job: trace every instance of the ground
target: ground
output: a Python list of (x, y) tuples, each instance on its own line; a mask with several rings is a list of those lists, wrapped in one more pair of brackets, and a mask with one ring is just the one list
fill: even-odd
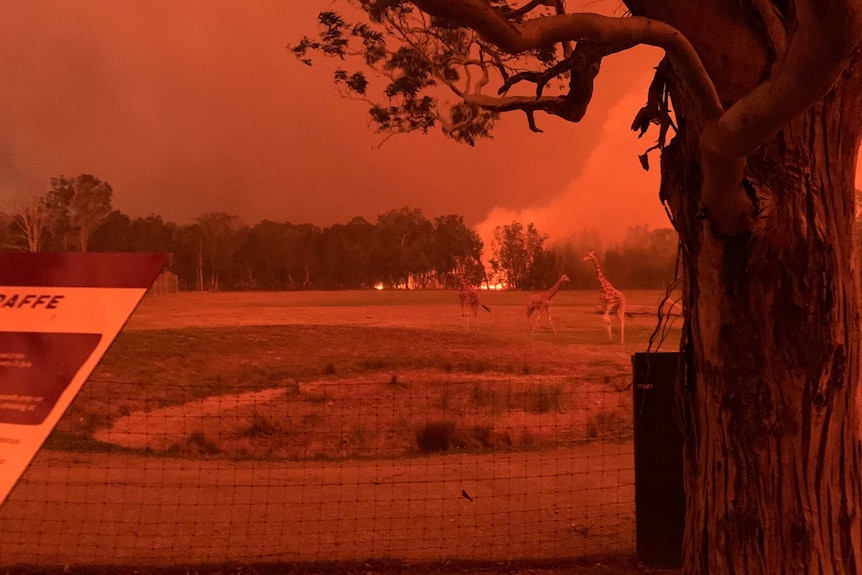
[[(158, 548), (168, 571), (189, 562), (200, 572), (321, 573), (634, 573), (633, 551), (630, 416), (631, 353), (645, 351), (658, 322), (654, 314), (628, 318), (625, 345), (608, 340), (596, 309), (597, 293), (560, 292), (552, 308), (557, 334), (544, 325), (530, 333), (524, 293), (482, 293), (482, 300), (493, 312), (480, 314), (477, 327), (464, 328), (456, 292), (304, 292), (300, 293), (179, 294), (146, 298), (0, 513), (0, 558), (26, 564), (45, 558), (72, 567), (89, 551), (100, 564), (131, 564)], [(457, 426), (449, 451), (429, 457), (416, 450), (416, 425), (431, 412)], [(282, 515), (296, 492), (317, 497), (307, 517)], [(635, 309), (656, 311), (663, 293), (627, 293)], [(223, 505), (224, 498), (253, 505), (258, 497), (259, 519), (235, 516), (244, 507)], [(602, 501), (609, 515), (578, 514), (584, 504)], [(652, 347), (667, 334), (662, 350), (674, 349), (675, 330), (657, 334)], [(166, 527), (163, 514), (169, 508), (181, 510)], [(420, 544), (409, 535), (421, 517)], [(44, 520), (48, 509), (69, 520)], [(246, 552), (255, 562), (230, 562)], [(446, 554), (468, 559), (440, 564)], [(390, 510), (404, 500), (416, 508)], [(379, 559), (354, 563), (364, 553)], [(578, 465), (577, 474), (560, 468), (565, 465)], [(265, 556), (287, 561), (268, 565)], [(212, 521), (227, 529), (212, 533)], [(534, 558), (502, 563), (498, 558)], [(574, 553), (582, 559), (558, 563)]]

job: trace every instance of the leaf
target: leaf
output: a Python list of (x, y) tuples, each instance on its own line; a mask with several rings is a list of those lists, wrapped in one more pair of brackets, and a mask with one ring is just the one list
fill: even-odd
[(641, 155), (638, 156), (638, 158), (642, 167), (645, 171), (649, 171), (649, 167), (648, 154), (646, 152)]
[(631, 128), (634, 131), (640, 131), (638, 137), (642, 137), (649, 127), (651, 122), (651, 116), (649, 106), (644, 106), (639, 110), (634, 119)]

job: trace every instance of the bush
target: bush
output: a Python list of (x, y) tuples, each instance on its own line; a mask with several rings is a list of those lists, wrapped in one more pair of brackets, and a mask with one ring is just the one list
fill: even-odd
[(456, 426), (454, 421), (448, 420), (442, 421), (428, 422), (416, 432), (416, 440), (419, 450), (423, 453), (442, 452), (448, 450), (451, 445)]
[(280, 432), (280, 428), (264, 415), (257, 412), (253, 412), (251, 421), (248, 426), (238, 431), (238, 435), (241, 437), (255, 438), (270, 437)]
[(525, 403), (525, 411), (532, 413), (548, 413), (552, 411), (558, 412), (562, 411), (562, 399), (563, 393), (561, 387), (557, 385), (552, 386), (541, 385), (526, 392)]
[(180, 453), (192, 455), (214, 455), (220, 453), (220, 449), (216, 443), (208, 439), (202, 431), (196, 431), (187, 436), (183, 443), (175, 443), (168, 448), (168, 453)]

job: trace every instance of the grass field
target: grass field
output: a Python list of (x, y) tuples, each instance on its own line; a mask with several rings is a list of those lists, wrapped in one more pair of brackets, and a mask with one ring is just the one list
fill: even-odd
[[(597, 310), (598, 292), (561, 291), (551, 308), (556, 334), (544, 322), (532, 333), (526, 315), (527, 292), (483, 292), (480, 299), (493, 311), (480, 313), (477, 326), (464, 327), (456, 291), (359, 291), (279, 293), (185, 293), (145, 298), (0, 513), (0, 557), (68, 562), (136, 564), (270, 559), (289, 561), (377, 558), (429, 561), (447, 557), (471, 560), (544, 559), (632, 551), (631, 355), (646, 350), (657, 325), (661, 292), (628, 292), (631, 317), (626, 318), (626, 343), (621, 345), (615, 317), (614, 340), (609, 340)], [(73, 525), (24, 519), (34, 507), (72, 510)], [(678, 323), (663, 327), (650, 349), (677, 350)], [(102, 477), (101, 496), (88, 497), (87, 484), (94, 473)], [(240, 516), (243, 508), (262, 515), (255, 521)], [(226, 496), (237, 506), (215, 505)], [(109, 516), (125, 518), (111, 528)], [(217, 518), (216, 534), (207, 526)]]
[[(623, 390), (630, 382), (630, 355), (645, 350), (656, 325), (661, 292), (630, 293), (630, 306), (643, 314), (627, 318), (627, 344), (618, 344), (618, 325), (614, 324), (614, 341), (608, 340), (596, 308), (595, 292), (560, 292), (551, 307), (557, 332), (540, 323), (532, 333), (525, 313), (527, 294), (514, 292), (483, 292), (483, 302), (493, 310), (478, 317), (478, 325), (465, 328), (455, 294), (447, 291), (338, 292), (182, 294), (146, 298), (105, 357), (51, 441), (96, 439), (128, 448), (187, 453), (205, 450), (231, 457), (317, 458), (409, 455), (416, 444), (416, 429), (428, 421), (451, 425), (456, 417), (462, 430), (453, 439), (462, 448), (546, 445), (625, 434), (631, 428), (625, 393), (598, 411), (585, 403), (594, 397), (607, 401), (609, 390)], [(160, 435), (149, 429), (147, 435), (132, 433), (157, 409), (172, 422)], [(194, 435), (188, 434), (189, 420), (178, 407), (194, 402), (205, 415)], [(677, 345), (675, 332), (661, 344), (666, 351)], [(503, 433), (494, 433), (494, 420), (506, 422)], [(225, 433), (225, 421), (236, 422), (235, 433)], [(330, 418), (334, 401), (340, 406), (339, 418)], [(390, 430), (388, 437), (373, 433), (376, 427)], [(232, 406), (229, 413), (206, 402)], [(345, 450), (342, 434), (354, 437)]]

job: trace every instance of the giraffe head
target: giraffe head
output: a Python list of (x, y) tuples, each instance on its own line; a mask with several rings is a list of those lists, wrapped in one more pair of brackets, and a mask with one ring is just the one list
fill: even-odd
[(590, 251), (583, 259), (583, 261), (594, 260), (596, 259), (595, 253), (594, 251)]
[(560, 282), (567, 282), (571, 281), (569, 277), (565, 274), (563, 274), (560, 278)]

